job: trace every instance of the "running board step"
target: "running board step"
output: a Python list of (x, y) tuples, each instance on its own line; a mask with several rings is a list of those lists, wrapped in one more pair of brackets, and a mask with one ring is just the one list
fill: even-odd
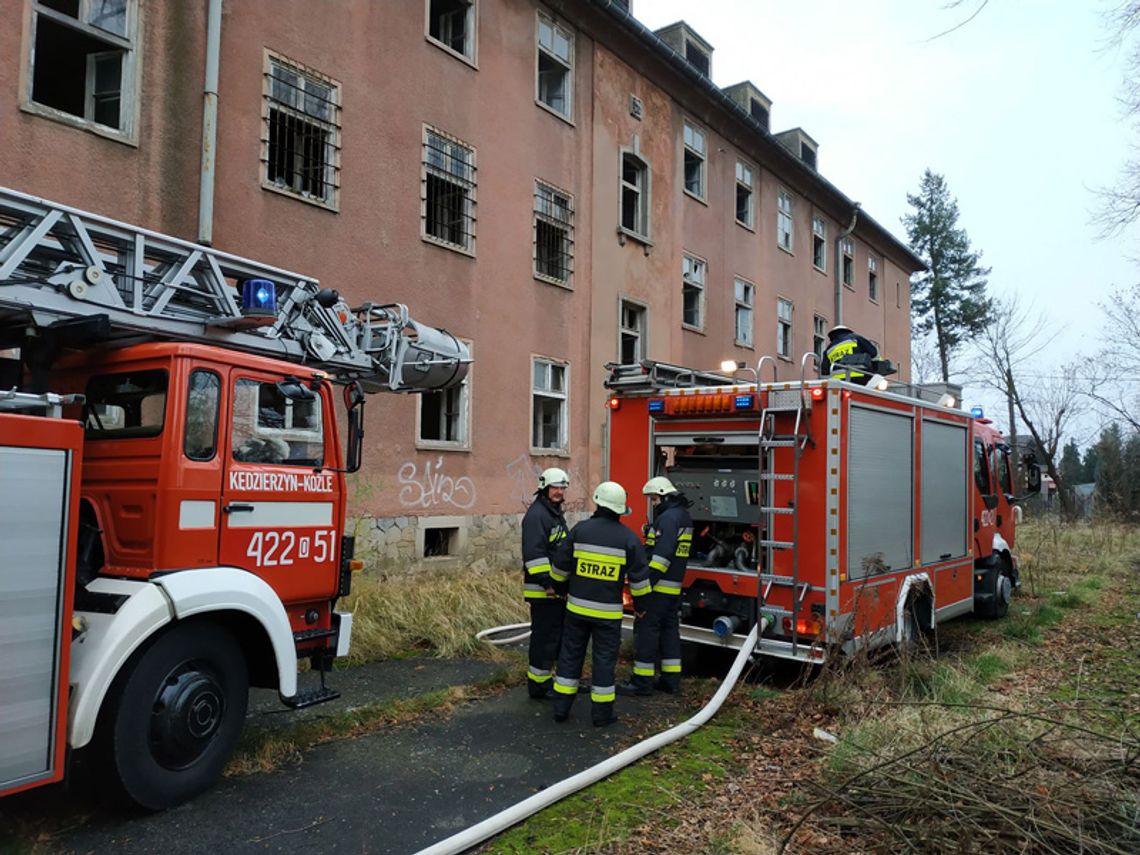
[(766, 448), (789, 448), (793, 447), (797, 444), (795, 440), (762, 440), (760, 443), (761, 447)]
[(298, 631), (293, 633), (294, 642), (298, 644), (318, 639), (331, 637), (337, 635), (337, 629), (313, 629)]
[(795, 513), (795, 508), (766, 507), (761, 507), (760, 510), (761, 513), (777, 515), (775, 514), (787, 515), (791, 515)]
[(294, 709), (301, 709), (337, 699), (341, 696), (340, 692), (328, 687), (322, 686), (316, 689), (301, 691), (289, 698), (281, 698), (282, 702), (287, 706)]
[(792, 474), (762, 473), (759, 476), (760, 480), (771, 481), (791, 481), (796, 477)]
[(762, 546), (769, 547), (776, 549), (793, 549), (795, 546), (794, 542), (761, 539), (757, 542)]

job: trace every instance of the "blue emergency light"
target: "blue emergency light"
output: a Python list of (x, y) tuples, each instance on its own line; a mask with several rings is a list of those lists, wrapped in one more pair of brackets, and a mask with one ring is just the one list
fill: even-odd
[(984, 411), (982, 406), (973, 406), (970, 412), (973, 417), (979, 419), (984, 417)]
[(664, 412), (665, 407), (665, 403), (664, 399), (651, 399), (648, 403), (648, 411), (651, 413), (659, 413)]
[(249, 279), (242, 282), (242, 313), (246, 316), (277, 316), (277, 298), (275, 285), (272, 281), (264, 279)]
[(752, 409), (754, 405), (754, 396), (751, 394), (741, 394), (734, 397), (734, 406), (736, 410)]

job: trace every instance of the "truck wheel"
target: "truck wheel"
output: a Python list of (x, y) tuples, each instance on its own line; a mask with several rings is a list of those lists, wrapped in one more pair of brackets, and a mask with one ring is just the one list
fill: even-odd
[(190, 623), (175, 626), (137, 654), (125, 670), (116, 694), (110, 699), (109, 746), (115, 771), (128, 798), (146, 808), (158, 810), (176, 806), (210, 787), (219, 779), (239, 734), (246, 711), (249, 689), (247, 667), (241, 647), (226, 630), (214, 624)]
[(929, 594), (924, 592), (909, 597), (903, 610), (902, 636), (899, 640), (899, 648), (902, 652), (913, 654), (935, 648), (936, 628), (929, 625), (931, 605)]
[(979, 617), (994, 619), (1001, 618), (1007, 615), (1012, 597), (1013, 583), (1007, 562), (1003, 559), (998, 559), (994, 571), (986, 581), (985, 593), (989, 595), (977, 611)]

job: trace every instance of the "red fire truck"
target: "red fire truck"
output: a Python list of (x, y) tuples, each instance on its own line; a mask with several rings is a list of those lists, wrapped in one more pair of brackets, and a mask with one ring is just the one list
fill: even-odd
[[(694, 538), (682, 595), (682, 635), (687, 641), (739, 647), (759, 617), (769, 618), (769, 628), (759, 642), (758, 654), (821, 663), (836, 651), (850, 653), (928, 634), (942, 621), (962, 614), (1005, 615), (1018, 577), (1014, 530), (1021, 513), (1015, 504), (1009, 448), (989, 422), (956, 409), (948, 397), (874, 376), (868, 386), (814, 377), (813, 354), (805, 355), (798, 380), (742, 383), (728, 377), (653, 362), (609, 367), (608, 475), (635, 493), (650, 475), (665, 475), (690, 499)], [(633, 528), (646, 522), (649, 503), (631, 502)], [(1029, 484), (1040, 484), (1036, 463), (1028, 462)]]
[[(286, 705), (297, 707), (335, 698), (323, 679), (332, 659), (348, 652), (352, 616), (334, 607), (349, 591), (354, 539), (343, 535), (346, 507), (345, 474), (360, 467), (365, 392), (416, 392), (460, 383), (470, 362), (466, 348), (448, 333), (416, 323), (401, 304), (352, 308), (315, 280), (9, 190), (0, 190), (0, 461), (0, 796), (62, 779), (67, 750), (99, 745), (127, 795), (145, 807), (164, 808), (186, 800), (218, 779), (242, 727), (250, 685), (275, 688)], [(298, 690), (298, 660), (310, 659), (321, 683), (309, 691)], [(335, 415), (342, 399), (347, 413), (346, 448)]]

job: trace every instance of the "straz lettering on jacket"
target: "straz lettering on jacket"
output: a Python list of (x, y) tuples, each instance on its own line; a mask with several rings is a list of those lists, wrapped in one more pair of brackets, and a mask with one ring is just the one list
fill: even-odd
[(589, 578), (615, 582), (619, 580), (621, 569), (625, 562), (622, 558), (600, 555), (593, 553), (584, 553), (578, 552), (576, 570), (577, 575)]
[[(680, 558), (686, 558), (690, 557), (692, 535), (690, 531), (687, 535), (683, 532), (679, 534), (675, 552), (675, 557)], [(660, 530), (656, 528), (651, 528), (646, 532), (645, 542), (646, 546), (651, 547), (655, 546), (657, 539), (661, 534)]]
[(849, 355), (855, 351), (858, 345), (855, 340), (841, 342), (829, 349), (826, 354), (827, 358), (833, 363)]

